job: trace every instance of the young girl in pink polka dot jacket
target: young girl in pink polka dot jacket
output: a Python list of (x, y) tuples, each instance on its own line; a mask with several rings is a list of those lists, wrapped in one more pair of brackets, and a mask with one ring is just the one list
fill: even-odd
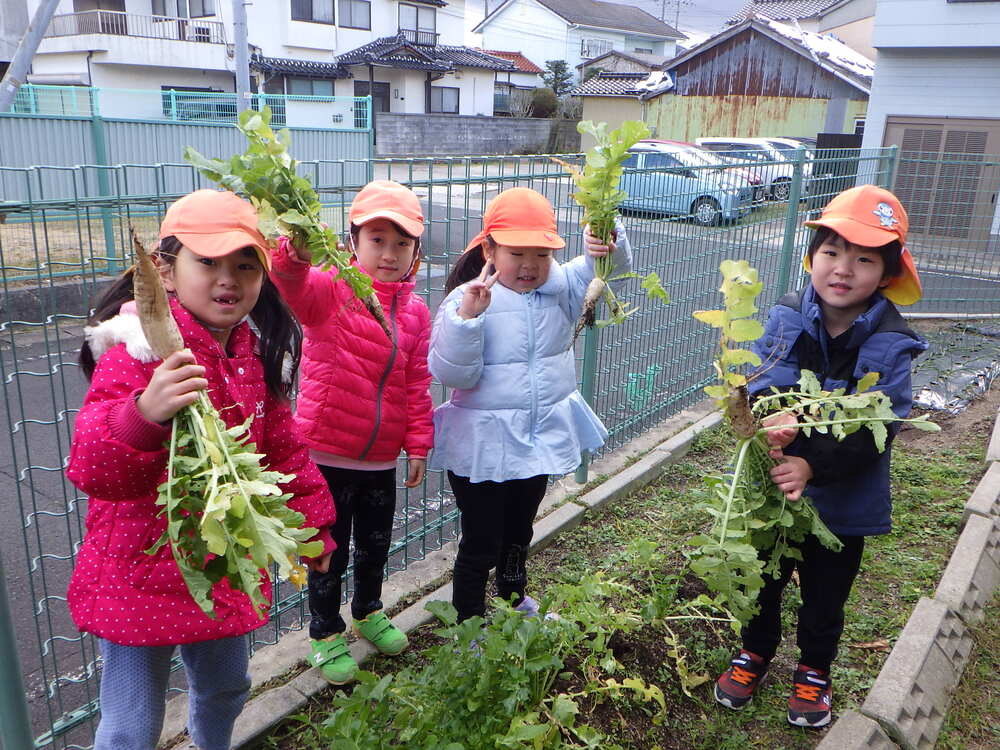
[(103, 661), (100, 695), (101, 720), (95, 738), (94, 750), (154, 750), (161, 730), (172, 653), (179, 645), (189, 684), (189, 731), (200, 750), (228, 750), (234, 724), (249, 691), (246, 634), (268, 621), (256, 613), (247, 596), (222, 581), (214, 587), (215, 619), (209, 618), (193, 600), (167, 545), (151, 556), (146, 553), (166, 527), (156, 502), (158, 486), (165, 478), (171, 417), (205, 390), (229, 427), (253, 417), (250, 436), (271, 469), (296, 476), (283, 488), (293, 496), (288, 505), (305, 515), (305, 526), (319, 528), (325, 554), (306, 563), (313, 569), (325, 570), (334, 546), (329, 530), (336, 514), (328, 487), (304, 447), (293, 435), (288, 395), (300, 349), (301, 331), (266, 275), (271, 257), (251, 205), (232, 193), (200, 189), (171, 205), (161, 226), (157, 262), (186, 348), (158, 362), (143, 336), (132, 299), (132, 272), (125, 273), (98, 304), (81, 351), (81, 366), (92, 382), (77, 418), (67, 475), (89, 497), (86, 535), (69, 585), (68, 602), (76, 626), (97, 636)]

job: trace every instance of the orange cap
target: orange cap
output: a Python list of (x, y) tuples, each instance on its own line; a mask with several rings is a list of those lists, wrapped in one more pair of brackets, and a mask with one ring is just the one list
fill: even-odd
[(408, 234), (414, 237), (420, 237), (424, 230), (424, 217), (419, 200), (412, 190), (396, 182), (389, 180), (374, 180), (366, 185), (355, 197), (349, 210), (349, 219), (352, 224), (359, 226), (378, 218), (385, 218), (397, 224)]
[(200, 189), (182, 197), (169, 206), (160, 227), (159, 239), (173, 236), (199, 256), (217, 258), (248, 246), (254, 248), (265, 270), (270, 270), (271, 264), (270, 252), (266, 240), (257, 227), (257, 213), (252, 205), (232, 192), (209, 189)]
[(553, 207), (547, 198), (540, 193), (529, 188), (516, 187), (501, 192), (490, 201), (483, 215), (483, 230), (466, 246), (465, 253), (480, 245), (488, 234), (500, 245), (557, 249), (565, 246), (563, 239), (559, 236)]
[[(835, 196), (825, 208), (819, 219), (804, 222), (805, 226), (812, 228), (826, 227), (853, 244), (870, 248), (880, 247), (897, 240), (904, 246), (908, 230), (908, 216), (898, 199), (889, 191), (873, 185), (864, 185), (848, 189)], [(901, 250), (901, 273), (890, 279), (886, 287), (881, 290), (884, 296), (897, 304), (908, 305), (916, 302), (922, 297), (922, 287), (912, 256), (906, 247)], [(803, 260), (803, 266), (807, 272), (811, 270), (808, 254)]]

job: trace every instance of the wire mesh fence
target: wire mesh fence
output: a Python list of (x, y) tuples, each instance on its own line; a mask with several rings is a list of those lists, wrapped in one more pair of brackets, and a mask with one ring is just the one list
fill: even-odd
[[(667, 306), (640, 302), (637, 281), (627, 281), (626, 293), (641, 309), (618, 328), (590, 330), (577, 346), (584, 389), (611, 432), (605, 451), (618, 447), (702, 397), (700, 388), (710, 379), (714, 334), (691, 317), (693, 310), (717, 307), (718, 265), (725, 258), (744, 258), (759, 269), (765, 290), (761, 309), (804, 282), (800, 261), (810, 232), (801, 225), (839, 191), (860, 181), (896, 187), (911, 216), (911, 245), (922, 272), (926, 293), (916, 312), (984, 315), (1000, 311), (1000, 267), (995, 196), (1000, 186), (1000, 158), (896, 154), (895, 149), (794, 152), (786, 163), (761, 164), (757, 175), (734, 165), (660, 160), (654, 147), (631, 162), (622, 181), (630, 196), (623, 211), (638, 273), (658, 272), (672, 300)], [(83, 192), (1, 205), (0, 246), (4, 302), (0, 331), (0, 378), (4, 384), (3, 416), (11, 438), (0, 468), (0, 487), (10, 522), (0, 527), (9, 600), (24, 675), (1, 675), (9, 686), (23, 679), (30, 706), (32, 733), (39, 747), (88, 748), (96, 725), (99, 663), (93, 640), (75, 631), (63, 595), (84, 530), (86, 500), (63, 477), (75, 416), (87, 386), (76, 364), (85, 319), (97, 296), (131, 262), (128, 226), (151, 245), (165, 207), (182, 193), (202, 185), (190, 166), (161, 164), (106, 167), (105, 179), (116, 188), (97, 197)], [(572, 199), (573, 185), (563, 166), (544, 156), (314, 161), (303, 164), (324, 202), (324, 221), (341, 231), (352, 196), (371, 176), (394, 179), (410, 186), (422, 198), (427, 224), (417, 289), (433, 311), (443, 298), (446, 274), (466, 243), (478, 231), (487, 202), (502, 189), (523, 185), (543, 192), (554, 204), (568, 259), (582, 250), (581, 210)], [(389, 573), (403, 569), (456, 536), (456, 512), (444, 477), (433, 472), (421, 488), (399, 490)], [(253, 634), (251, 648), (258, 649), (303, 626), (307, 613), (302, 594), (285, 582), (277, 583), (271, 623)], [(66, 168), (66, 185), (81, 185), (96, 178), (91, 167)], [(788, 173), (788, 185), (776, 185), (765, 170), (770, 165)], [(38, 176), (26, 167), (17, 174), (29, 184)], [(447, 397), (443, 387), (433, 386), (435, 403)], [(580, 164), (580, 155), (561, 155), (564, 162)], [(136, 184), (154, 184), (155, 190), (130, 191)], [(180, 673), (172, 681), (172, 690), (184, 689)]]

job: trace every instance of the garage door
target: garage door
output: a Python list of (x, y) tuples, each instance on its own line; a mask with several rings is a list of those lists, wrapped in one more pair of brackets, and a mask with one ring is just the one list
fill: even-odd
[(893, 189), (907, 208), (911, 221), (911, 233), (940, 239), (947, 244), (959, 244), (968, 249), (988, 247), (991, 227), (995, 224), (997, 212), (997, 194), (1000, 189), (1000, 120), (889, 117), (883, 144), (900, 146), (900, 157)]

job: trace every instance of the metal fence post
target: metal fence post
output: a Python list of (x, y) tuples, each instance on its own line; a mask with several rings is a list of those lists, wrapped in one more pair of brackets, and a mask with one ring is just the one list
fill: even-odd
[(886, 176), (886, 180), (883, 187), (891, 191), (893, 187), (899, 162), (899, 147), (894, 144), (888, 147), (887, 152), (888, 163), (885, 172)]
[(22, 673), (17, 648), (17, 641), (10, 610), (5, 583), (6, 579), (3, 567), (2, 555), (0, 555), (0, 747), (12, 750), (26, 750), (34, 747), (34, 741), (31, 736), (29, 716), (22, 679)]
[[(94, 106), (90, 118), (97, 173), (98, 190), (102, 197), (113, 197), (107, 172), (109, 165), (105, 135), (104, 121), (99, 112), (99, 106)], [(100, 210), (103, 233), (109, 273), (116, 274), (119, 270), (116, 250), (117, 246), (111, 209), (104, 205)]]
[[(581, 393), (587, 403), (593, 408), (596, 374), (597, 346), (597, 332), (595, 328), (589, 327), (585, 329), (582, 370)], [(586, 453), (581, 455), (581, 461), (576, 471), (575, 476), (576, 481), (582, 484), (587, 482), (590, 456)]]
[(788, 207), (782, 245), (777, 288), (779, 296), (789, 292), (788, 286), (792, 267), (794, 262), (795, 242), (795, 237), (798, 226), (799, 203), (802, 193), (803, 166), (805, 159), (805, 148), (800, 146), (795, 151), (793, 162), (793, 173), (788, 200)]

